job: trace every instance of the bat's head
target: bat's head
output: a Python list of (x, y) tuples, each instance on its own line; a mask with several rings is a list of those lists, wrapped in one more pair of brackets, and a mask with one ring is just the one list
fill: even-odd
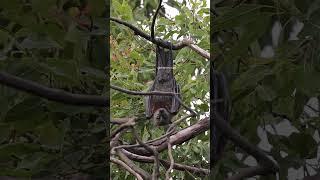
[(165, 108), (160, 108), (156, 110), (153, 115), (153, 118), (155, 125), (160, 126), (162, 126), (167, 125), (172, 123), (171, 120), (173, 115)]

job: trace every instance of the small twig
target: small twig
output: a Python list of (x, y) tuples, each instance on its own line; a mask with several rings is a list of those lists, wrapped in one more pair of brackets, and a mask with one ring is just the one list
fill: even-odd
[(110, 153), (113, 154), (115, 153), (115, 149), (114, 146), (117, 146), (119, 144), (119, 140), (122, 135), (124, 132), (125, 131), (123, 131), (119, 132), (119, 133), (115, 135), (115, 137), (110, 140), (110, 149), (111, 147)]
[(167, 138), (168, 149), (168, 153), (170, 161), (170, 165), (167, 171), (166, 172), (165, 177), (166, 175), (166, 180), (170, 180), (170, 172), (172, 171), (174, 164), (174, 159), (172, 153), (172, 146), (170, 142), (170, 135), (168, 135)]
[(122, 131), (122, 130), (126, 128), (131, 127), (135, 124), (135, 118), (131, 118), (126, 121), (128, 122), (124, 122), (126, 123), (120, 125), (117, 129), (112, 132), (111, 133), (110, 138), (113, 139), (111, 138), (115, 137), (115, 135)]
[(122, 161), (118, 159), (111, 157), (110, 158), (111, 162), (112, 162), (119, 165), (120, 166), (121, 166), (129, 172), (139, 180), (143, 180), (143, 179), (140, 174), (136, 172), (125, 163)]
[(184, 108), (190, 112), (193, 117), (197, 116), (197, 113), (189, 107), (183, 103), (181, 99), (176, 95), (175, 96), (175, 97)]
[(155, 32), (154, 34), (155, 28), (155, 22), (160, 9), (161, 8), (162, 0), (159, 0), (159, 3), (154, 16), (153, 17), (152, 23), (151, 26), (151, 39), (154, 40), (154, 36)]
[(159, 163), (160, 165), (159, 160), (158, 153), (156, 149), (144, 143), (139, 137), (136, 131), (135, 130), (135, 129), (132, 125), (132, 131), (136, 139), (140, 145), (141, 145), (147, 150), (151, 153), (153, 153), (154, 157), (154, 166), (152, 178), (153, 180), (157, 180), (160, 174), (159, 171)]

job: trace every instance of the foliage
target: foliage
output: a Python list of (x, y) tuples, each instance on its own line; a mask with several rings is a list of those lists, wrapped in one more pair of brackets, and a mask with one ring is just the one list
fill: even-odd
[[(318, 81), (320, 77), (319, 62), (319, 27), (320, 23), (318, 18), (320, 5), (317, 1), (251, 1), (238, 3), (233, 1), (217, 1), (213, 3), (214, 9), (218, 16), (212, 16), (211, 28), (213, 42), (211, 54), (219, 54), (214, 67), (226, 73), (231, 86), (230, 91), (233, 101), (232, 126), (239, 130), (241, 134), (253, 143), (258, 145), (264, 139), (257, 136), (257, 128), (262, 127), (267, 134), (267, 140), (273, 147), (268, 153), (279, 163), (280, 169), (279, 175), (280, 179), (289, 179), (288, 169), (303, 167), (306, 174), (318, 171), (319, 163), (315, 166), (311, 167), (308, 163), (307, 159), (317, 158), (318, 142), (312, 137), (318, 133), (319, 125), (318, 116), (314, 117), (306, 116), (304, 106), (311, 97), (319, 97), (320, 87)], [(229, 145), (230, 150), (219, 164), (215, 170), (219, 172), (215, 178), (220, 179), (231, 169), (247, 166), (243, 161), (248, 155), (239, 160), (235, 155), (242, 152)], [(288, 136), (284, 136), (274, 133), (274, 128), (279, 122), (283, 122), (284, 117), (299, 131)], [(278, 43), (272, 42), (271, 30), (276, 21), (280, 22), (282, 27)], [(289, 38), (293, 27), (296, 22), (303, 22), (303, 28), (296, 39)], [(274, 49), (274, 56), (264, 58), (260, 56), (265, 45), (271, 45)], [(268, 179), (266, 176), (259, 179)]]
[[(0, 4), (0, 66), (1, 70), (39, 83), (45, 86), (61, 89), (75, 93), (105, 95), (109, 94), (106, 85), (108, 81), (104, 71), (108, 57), (107, 50), (105, 21), (103, 17), (106, 13), (105, 1), (59, 0), (50, 0), (46, 1), (34, 0), (30, 1), (10, 0), (2, 0)], [(104, 139), (106, 135), (106, 110), (89, 107), (77, 107), (49, 101), (0, 85), (0, 175), (28, 178), (68, 178), (79, 173), (91, 175), (95, 178), (106, 177), (105, 144)], [(91, 27), (90, 16), (93, 23)]]
[[(124, 88), (137, 91), (146, 91), (154, 78), (155, 69), (155, 46), (148, 41), (137, 36), (127, 27), (111, 22), (110, 32), (111, 58), (111, 83)], [(179, 128), (184, 128), (204, 117), (205, 114), (209, 112), (208, 100), (209, 84), (209, 61), (204, 59), (189, 48), (184, 48), (174, 52), (174, 73), (176, 78), (182, 89), (182, 99), (185, 104), (194, 108), (201, 116), (188, 120), (188, 123), (182, 123)], [(195, 39), (198, 46), (208, 51), (210, 46), (209, 41), (209, 9), (206, 4), (206, 1), (186, 1), (192, 6), (188, 8), (185, 3), (177, 3), (177, 1), (170, 1), (167, 3), (178, 10), (178, 15), (172, 18), (166, 17), (161, 13), (157, 17), (155, 32), (156, 36), (176, 43), (183, 37), (191, 37)], [(205, 168), (209, 167), (208, 161), (209, 149), (209, 135), (207, 132), (206, 135), (202, 135), (176, 147), (173, 152), (174, 158), (178, 163), (199, 166)], [(112, 1), (111, 17), (115, 17), (126, 21), (138, 27), (150, 35), (150, 28), (154, 11), (150, 17), (148, 6), (141, 6), (135, 1), (124, 1)], [(111, 96), (111, 116), (114, 118), (138, 116), (144, 113), (143, 97), (127, 95), (116, 91), (112, 91)], [(159, 137), (164, 133), (164, 129), (155, 129), (153, 123), (149, 122), (141, 122), (135, 126), (140, 130), (140, 135), (144, 141)], [(115, 179), (132, 179), (134, 178), (117, 167), (112, 165), (112, 172), (111, 176)], [(172, 174), (175, 178), (184, 179), (189, 177), (196, 178), (196, 176), (186, 172), (174, 170)], [(133, 138), (131, 133), (126, 133), (122, 140), (129, 143)], [(152, 171), (152, 164), (141, 164), (144, 169)], [(158, 1), (144, 1), (144, 3), (153, 3), (152, 10), (156, 9)], [(160, 158), (168, 160), (168, 153), (162, 152)], [(180, 110), (177, 118), (185, 114), (185, 110)], [(161, 171), (161, 175), (165, 174), (164, 167)]]

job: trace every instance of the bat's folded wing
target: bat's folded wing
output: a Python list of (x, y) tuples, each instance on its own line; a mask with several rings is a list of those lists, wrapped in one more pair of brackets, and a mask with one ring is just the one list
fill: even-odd
[[(170, 112), (175, 114), (178, 113), (180, 106), (181, 105), (179, 101), (173, 96), (172, 97), (172, 103), (171, 107)], [(176, 82), (174, 79), (173, 83), (173, 87), (174, 93), (175, 93), (179, 94), (177, 96), (180, 100), (181, 98), (180, 91), (180, 87)]]
[[(152, 96), (145, 96), (145, 113), (147, 118), (151, 118), (153, 115), (153, 108), (154, 110), (152, 100)], [(154, 91), (154, 82), (148, 91), (149, 92)]]

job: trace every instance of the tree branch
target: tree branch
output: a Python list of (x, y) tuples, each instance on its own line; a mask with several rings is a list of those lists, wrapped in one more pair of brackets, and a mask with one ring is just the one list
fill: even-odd
[(210, 53), (209, 53), (203, 49), (198, 46), (194, 44), (189, 44), (188, 46), (193, 50), (203, 57), (209, 60), (210, 60)]
[(256, 167), (252, 167), (244, 168), (239, 170), (239, 173), (236, 174), (231, 177), (227, 178), (227, 180), (243, 180), (241, 179), (252, 177), (258, 175), (267, 175), (269, 173), (274, 173), (274, 172), (267, 168), (262, 166), (254, 166)]
[(133, 128), (135, 127), (132, 127), (132, 131), (134, 135), (136, 140), (137, 140), (139, 144), (143, 146), (144, 148), (154, 155), (154, 167), (153, 171), (152, 178), (154, 180), (158, 179), (160, 174), (159, 169), (159, 159), (158, 154), (159, 154), (156, 149), (144, 143), (139, 137), (135, 129)]
[[(200, 168), (195, 167), (176, 163), (173, 164), (173, 169), (183, 171), (188, 171), (192, 173), (194, 173), (200, 176), (204, 176), (209, 175), (210, 171), (208, 169)], [(146, 163), (152, 163), (154, 162), (154, 158), (145, 156), (138, 155), (125, 150), (121, 151), (130, 159), (134, 161), (136, 161)], [(169, 168), (171, 163), (168, 161), (161, 159), (158, 160), (162, 163), (160, 164), (164, 165), (167, 168)]]
[(107, 107), (109, 104), (109, 98), (95, 95), (91, 95), (75, 94), (67, 92), (63, 90), (52, 88), (50, 88), (32, 81), (28, 80), (26, 80), (17, 76), (8, 74), (4, 72), (0, 72), (0, 84), (3, 84), (13, 88), (33, 94), (47, 99), (50, 100), (68, 104), (86, 106), (90, 106)]
[(110, 84), (110, 88), (124, 93), (132, 95), (140, 95), (145, 96), (152, 95), (156, 95), (171, 96), (177, 95), (177, 93), (171, 92), (156, 91), (148, 92), (133, 91), (122, 88), (117, 86), (111, 85)]
[(136, 172), (125, 163), (122, 161), (112, 157), (110, 157), (111, 162), (112, 162), (119, 165), (120, 166), (122, 166), (124, 168), (139, 180), (143, 180), (143, 179), (140, 174), (139, 174)]
[(110, 139), (114, 138), (113, 137), (124, 129), (129, 128), (127, 127), (132, 127), (135, 123), (135, 118), (129, 118), (126, 122), (120, 125), (117, 129), (112, 132), (111, 131)]
[(121, 160), (125, 162), (125, 164), (126, 164), (132, 169), (136, 172), (140, 174), (143, 178), (144, 179), (151, 180), (151, 178), (150, 174), (136, 165), (121, 151), (123, 150), (118, 150), (116, 151), (118, 156), (119, 156)]
[(154, 37), (155, 32), (154, 34), (155, 28), (155, 22), (160, 9), (161, 8), (162, 0), (159, 0), (159, 3), (154, 16), (153, 17), (152, 23), (151, 26), (151, 40), (152, 40), (156, 39)]
[[(252, 168), (248, 169), (244, 169), (246, 170), (240, 174), (244, 175), (248, 175), (247, 174), (251, 175), (251, 176), (264, 174), (269, 173), (274, 173), (278, 171), (279, 171), (279, 166), (269, 158), (268, 158), (264, 152), (255, 146), (251, 144), (239, 134), (239, 133), (232, 129), (232, 127), (221, 117), (219, 113), (215, 113), (215, 118), (213, 122), (221, 131), (228, 138), (237, 146), (241, 148), (249, 154), (253, 156), (258, 162), (258, 163), (262, 165), (261, 167), (259, 166)], [(239, 177), (242, 175), (235, 175), (235, 177)]]
[(152, 39), (152, 37), (139, 29), (131, 24), (116, 18), (110, 17), (110, 20), (128, 27), (135, 32), (135, 35), (138, 35), (151, 42), (155, 44), (164, 48), (176, 50), (184, 48), (187, 44), (181, 42), (176, 44), (172, 44), (171, 42), (163, 40), (158, 38)]
[[(209, 118), (205, 118), (201, 120), (200, 120), (196, 123), (184, 129), (183, 129), (176, 133), (170, 136), (170, 143), (173, 145), (181, 144), (191, 139), (209, 129)], [(167, 149), (167, 143), (166, 138), (151, 142), (149, 146), (153, 146), (158, 152), (162, 152), (163, 150)], [(135, 154), (146, 156), (152, 156), (152, 153), (151, 153), (144, 148), (142, 147), (130, 147), (125, 149)]]
[(133, 91), (129, 90), (119, 87), (112, 85), (110, 85), (111, 89), (113, 89), (127, 94), (134, 95), (141, 95), (145, 96), (154, 95), (173, 96), (177, 99), (182, 106), (192, 114), (192, 116), (196, 116), (197, 114), (196, 112), (184, 104), (181, 99), (177, 96), (177, 93), (171, 92), (155, 91), (149, 92), (145, 92)]

